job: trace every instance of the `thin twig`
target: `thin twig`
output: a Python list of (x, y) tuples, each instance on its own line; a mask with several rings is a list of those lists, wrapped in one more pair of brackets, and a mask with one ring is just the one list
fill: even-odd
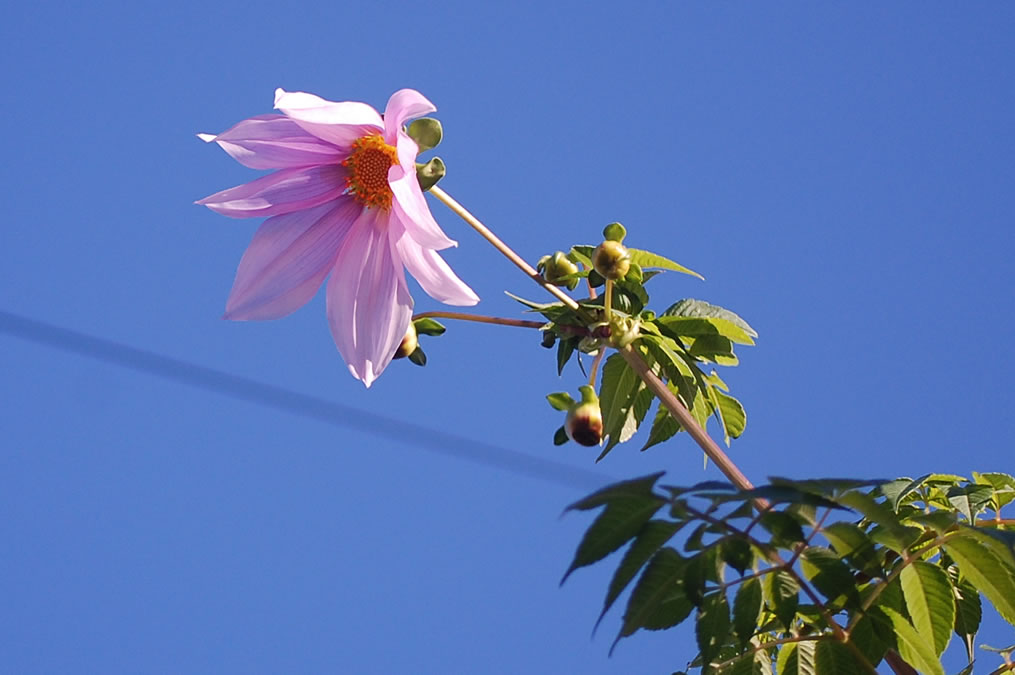
[(424, 318), (440, 318), (467, 321), (481, 323), (540, 329), (547, 324), (546, 322), (530, 321), (517, 319), (497, 317), (491, 317), (464, 313), (435, 311), (431, 311), (418, 314), (412, 316), (413, 321)]
[(479, 220), (453, 198), (437, 186), (433, 186), (428, 192), (441, 201), (460, 217), (535, 282), (540, 285), (572, 310), (581, 311), (577, 302), (559, 288), (548, 282), (529, 264), (502, 241)]

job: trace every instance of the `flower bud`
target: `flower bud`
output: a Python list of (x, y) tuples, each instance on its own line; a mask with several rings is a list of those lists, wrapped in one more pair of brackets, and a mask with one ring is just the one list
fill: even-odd
[(545, 256), (537, 263), (537, 267), (546, 281), (557, 286), (566, 287), (570, 290), (574, 289), (579, 282), (578, 278), (565, 278), (571, 275), (576, 274), (579, 270), (578, 266), (573, 262), (560, 250), (551, 256)]
[(633, 319), (629, 317), (614, 316), (610, 326), (610, 345), (618, 349), (622, 349), (630, 344), (640, 336), (640, 319)]
[(593, 387), (589, 385), (584, 385), (579, 388), (581, 400), (573, 405), (568, 411), (564, 427), (567, 435), (570, 439), (581, 445), (588, 446), (596, 446), (602, 442), (603, 432), (603, 421), (598, 398)]
[(394, 355), (394, 359), (404, 358), (415, 352), (418, 346), (418, 337), (414, 325), (410, 322), (406, 332)]
[(617, 241), (606, 240), (596, 247), (591, 258), (596, 272), (606, 279), (611, 280), (616, 280), (624, 278), (630, 269), (630, 257), (626, 248)]

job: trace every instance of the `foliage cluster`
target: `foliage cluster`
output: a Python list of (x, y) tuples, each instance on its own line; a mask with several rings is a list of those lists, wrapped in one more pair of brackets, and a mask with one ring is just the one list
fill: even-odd
[[(1015, 477), (999, 473), (973, 474), (972, 479), (942, 474), (888, 481), (772, 479), (769, 485), (745, 491), (724, 482), (707, 482), (685, 488), (658, 484), (662, 472), (606, 487), (569, 506), (568, 510), (602, 509), (585, 534), (564, 577), (627, 546), (608, 587), (600, 621), (628, 586), (632, 586), (616, 642), (639, 631), (673, 628), (693, 615), (699, 652), (688, 664), (707, 673), (872, 673), (880, 662), (900, 658), (924, 674), (945, 675), (940, 659), (954, 634), (963, 643), (969, 663), (961, 675), (972, 673), (975, 637), (982, 617), (981, 592), (1007, 622), (1015, 625), (1015, 521), (1003, 518), (1002, 509), (1015, 499)], [(1012, 646), (997, 650), (1005, 660), (996, 672), (1009, 669)]]

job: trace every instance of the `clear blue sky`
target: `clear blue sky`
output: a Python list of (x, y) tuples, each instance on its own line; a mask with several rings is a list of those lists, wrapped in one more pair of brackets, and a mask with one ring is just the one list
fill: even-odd
[[(762, 337), (725, 376), (748, 409), (748, 429), (731, 454), (749, 476), (892, 475), (1013, 469), (1015, 363), (1005, 344), (1013, 332), (1015, 6), (1005, 3), (906, 2), (857, 6), (816, 3), (544, 2), (485, 3), (181, 2), (7, 3), (0, 26), (4, 151), (0, 310), (574, 467), (557, 482), (434, 452), (434, 447), (491, 458), (489, 449), (361, 417), (353, 428), (310, 419), (16, 338), (10, 315), (0, 315), (0, 626), (3, 672), (665, 673), (683, 667), (694, 651), (691, 629), (633, 637), (606, 658), (619, 613), (589, 639), (612, 567), (583, 571), (557, 586), (588, 518), (559, 512), (583, 492), (562, 480), (599, 470), (607, 480), (667, 469), (671, 483), (718, 477), (686, 438), (640, 453), (632, 442), (594, 467), (594, 451), (549, 442), (561, 420), (542, 396), (581, 384), (577, 370), (558, 381), (551, 356), (524, 330), (458, 324), (428, 347), (427, 369), (396, 362), (369, 391), (349, 376), (328, 335), (322, 296), (284, 321), (239, 324), (220, 320), (235, 268), (257, 224), (219, 216), (191, 202), (257, 175), (194, 137), (271, 110), (275, 87), (383, 106), (392, 90), (413, 86), (434, 101), (445, 126), (446, 188), (531, 260), (575, 242), (594, 243), (605, 223), (622, 220), (633, 246), (656, 249), (705, 274), (706, 283), (675, 275), (653, 282), (659, 302), (689, 296), (723, 304), (743, 314)], [(436, 202), (433, 213), (460, 246), (446, 256), (483, 299), (485, 314), (517, 315), (503, 289), (539, 298), (538, 290)], [(994, 620), (979, 641), (1010, 644), (1011, 630)], [(439, 307), (416, 289), (417, 311)]]

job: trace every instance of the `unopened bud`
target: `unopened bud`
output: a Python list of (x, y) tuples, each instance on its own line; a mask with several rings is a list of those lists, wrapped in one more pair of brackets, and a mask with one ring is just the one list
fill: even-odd
[(593, 251), (592, 260), (596, 272), (606, 279), (611, 280), (624, 279), (630, 268), (630, 257), (626, 248), (617, 241), (605, 240)]
[(573, 290), (577, 285), (579, 281), (577, 277), (566, 278), (579, 272), (578, 266), (573, 262), (561, 251), (557, 251), (554, 255), (541, 258), (537, 264), (537, 268), (547, 282)]
[(589, 446), (596, 446), (601, 443), (603, 435), (603, 422), (598, 398), (593, 387), (589, 385), (585, 385), (579, 388), (581, 400), (573, 405), (568, 411), (564, 427), (568, 437), (580, 445)]
[(414, 325), (410, 322), (406, 332), (393, 357), (395, 359), (405, 358), (414, 352), (418, 346), (418, 337)]
[(610, 329), (610, 344), (617, 349), (622, 349), (630, 344), (640, 336), (640, 320), (628, 317), (614, 316)]

